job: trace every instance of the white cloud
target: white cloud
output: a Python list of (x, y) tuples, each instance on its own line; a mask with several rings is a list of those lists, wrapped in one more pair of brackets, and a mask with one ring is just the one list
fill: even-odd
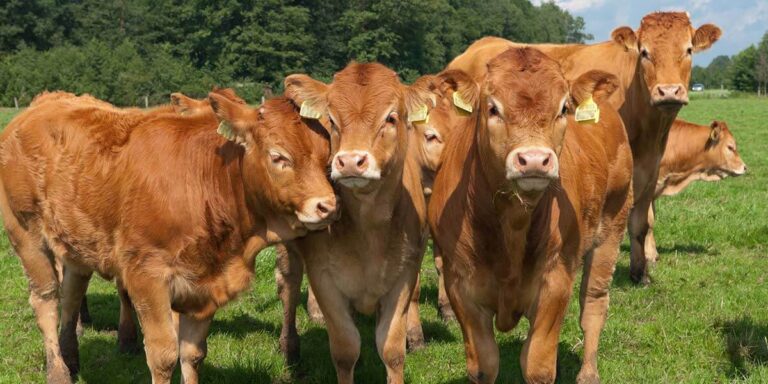
[(710, 1), (711, 0), (692, 0), (690, 1), (691, 9), (695, 11), (701, 10), (705, 8), (709, 5)]
[[(601, 6), (605, 3), (605, 0), (553, 0), (557, 5), (562, 8), (572, 12), (577, 12), (591, 8), (597, 8)], [(547, 2), (547, 0), (533, 0), (534, 4), (539, 5), (542, 3)]]

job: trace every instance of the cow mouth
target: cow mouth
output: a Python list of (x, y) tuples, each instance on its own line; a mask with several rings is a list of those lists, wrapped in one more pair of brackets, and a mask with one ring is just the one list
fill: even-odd
[(524, 176), (516, 178), (512, 180), (518, 187), (518, 188), (524, 192), (540, 192), (546, 189), (553, 180), (553, 178), (551, 177), (540, 175), (532, 175), (530, 176)]
[(658, 108), (667, 111), (675, 111), (680, 109), (684, 106), (688, 105), (688, 100), (682, 101), (678, 99), (673, 99), (664, 99), (652, 101), (651, 105), (656, 108)]
[(362, 188), (368, 185), (368, 184), (376, 179), (366, 177), (356, 176), (344, 176), (336, 179), (336, 181), (340, 184), (346, 187), (355, 189), (356, 188)]

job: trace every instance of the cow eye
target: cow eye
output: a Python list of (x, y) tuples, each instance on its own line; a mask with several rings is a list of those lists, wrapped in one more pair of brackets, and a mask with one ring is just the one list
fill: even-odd
[(692, 52), (692, 47), (688, 47), (686, 53), (687, 51), (687, 55), (690, 55), (688, 56), (692, 55), (693, 51)]
[(435, 143), (440, 142), (440, 140), (438, 136), (435, 131), (429, 130), (427, 131), (426, 131), (424, 135), (427, 142), (430, 143)]
[(735, 152), (736, 150), (735, 146), (731, 145), (727, 145), (729, 146), (727, 147), (731, 152)]
[(276, 151), (270, 151), (269, 156), (272, 164), (280, 169), (284, 169), (292, 166), (290, 160), (284, 155)]
[(494, 103), (489, 102), (488, 105), (488, 115), (491, 117), (497, 117), (499, 116), (499, 112), (497, 107), (496, 107)]
[(564, 117), (566, 116), (568, 111), (568, 107), (567, 103), (563, 103), (563, 104), (559, 117)]
[(337, 131), (338, 131), (338, 126), (333, 118), (329, 116), (329, 120), (331, 125), (332, 130)]
[(391, 112), (388, 116), (386, 120), (386, 123), (394, 125), (396, 125), (398, 117), (398, 116), (397, 112)]
[(641, 51), (641, 55), (643, 59), (649, 59), (650, 57), (650, 55), (647, 49), (646, 48), (642, 48)]

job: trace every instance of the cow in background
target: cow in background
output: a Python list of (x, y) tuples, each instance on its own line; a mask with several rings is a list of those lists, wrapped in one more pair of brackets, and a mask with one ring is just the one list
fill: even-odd
[(681, 12), (654, 12), (642, 18), (638, 31), (626, 26), (617, 28), (612, 32), (610, 41), (590, 45), (572, 44), (522, 44), (495, 37), (483, 38), (472, 44), (465, 52), (454, 59), (447, 68), (463, 70), (477, 80), (483, 79), (487, 71), (487, 63), (510, 47), (528, 46), (535, 47), (559, 62), (567, 79), (574, 79), (589, 70), (600, 70), (613, 74), (618, 78), (619, 89), (608, 100), (619, 112), (625, 125), (632, 148), (634, 162), (633, 183), (635, 201), (630, 216), (629, 227), (631, 250), (630, 276), (633, 281), (644, 285), (651, 284), (645, 254), (645, 242), (649, 225), (647, 216), (654, 197), (659, 166), (666, 144), (668, 132), (681, 107), (688, 103), (687, 89), (690, 79), (693, 54), (709, 48), (721, 35), (721, 30), (715, 25), (705, 24), (696, 29), (692, 27), (688, 14)]
[(656, 262), (658, 258), (658, 253), (653, 231), (655, 224), (655, 199), (664, 196), (673, 196), (681, 192), (693, 182), (698, 180), (709, 181), (718, 181), (730, 176), (740, 176), (746, 173), (747, 167), (738, 152), (735, 138), (725, 121), (712, 121), (710, 125), (700, 125), (677, 119), (670, 130), (666, 148), (660, 166), (654, 201), (648, 212), (649, 222), (649, 230), (645, 240), (646, 259), (650, 262)]

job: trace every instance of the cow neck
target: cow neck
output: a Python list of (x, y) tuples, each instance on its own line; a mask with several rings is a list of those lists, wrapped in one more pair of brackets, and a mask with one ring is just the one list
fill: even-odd
[(634, 73), (631, 84), (626, 90), (624, 104), (618, 109), (625, 125), (630, 143), (634, 154), (641, 146), (658, 145), (657, 149), (663, 153), (670, 129), (679, 112), (679, 108), (667, 110), (650, 105), (651, 96), (643, 78), (642, 67), (638, 58), (634, 64)]

